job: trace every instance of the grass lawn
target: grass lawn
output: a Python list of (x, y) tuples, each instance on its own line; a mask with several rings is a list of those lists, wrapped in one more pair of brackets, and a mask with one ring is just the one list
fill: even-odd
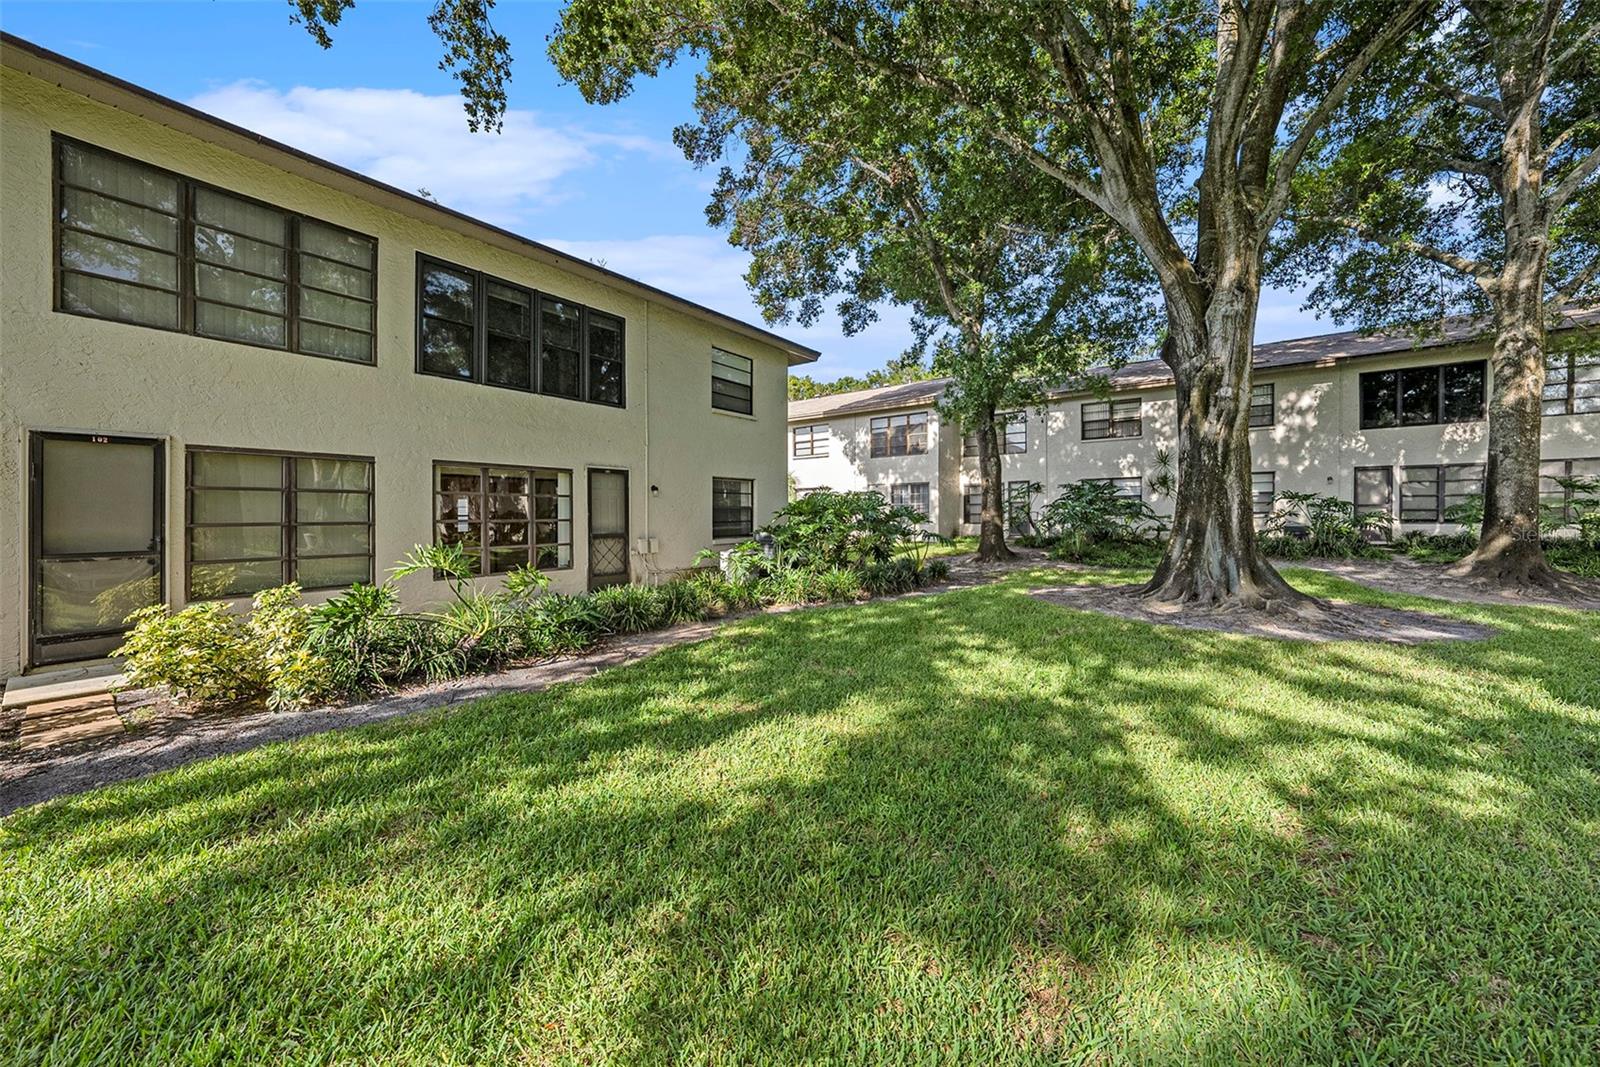
[[(1044, 571), (938, 596), (759, 618), (588, 682), (226, 757), (17, 814), (0, 824), (0, 1055), (12, 1062), (754, 1063), (1355, 1062), (1595, 1061), (1600, 1037), (1600, 619), (1564, 610), (1461, 606), (1438, 609), (1501, 628), (1493, 641), (1409, 647), (1277, 643), (1109, 620), (1033, 600), (1026, 589), (1084, 577)], [(1416, 607), (1312, 572), (1291, 572), (1297, 585), (1322, 594)]]

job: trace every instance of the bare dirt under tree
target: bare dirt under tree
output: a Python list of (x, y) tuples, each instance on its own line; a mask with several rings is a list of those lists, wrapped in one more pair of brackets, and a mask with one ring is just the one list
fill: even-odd
[(1081, 585), (1046, 587), (1030, 590), (1032, 596), (1066, 607), (1090, 611), (1139, 622), (1270, 639), (1318, 641), (1359, 640), (1409, 645), (1441, 640), (1482, 640), (1494, 635), (1493, 628), (1426, 613), (1366, 605), (1352, 605), (1336, 601), (1299, 603), (1280, 611), (1264, 610), (1234, 604), (1212, 605), (1171, 603), (1143, 595), (1144, 585)]

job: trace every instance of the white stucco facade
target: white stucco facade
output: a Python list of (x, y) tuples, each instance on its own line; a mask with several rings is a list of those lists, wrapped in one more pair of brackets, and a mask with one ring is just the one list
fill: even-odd
[[(571, 566), (549, 570), (554, 589), (573, 593), (588, 585), (586, 473), (598, 469), (627, 472), (628, 577), (649, 582), (693, 565), (698, 551), (712, 545), (712, 478), (753, 482), (755, 525), (785, 501), (785, 395), (787, 368), (816, 354), (767, 332), (344, 172), (43, 53), (7, 43), (0, 92), (0, 248), (0, 545), (0, 678), (29, 665), (36, 587), (31, 568), (30, 441), (49, 433), (143, 439), (161, 442), (160, 570), (166, 601), (184, 601), (186, 555), (185, 455), (197, 447), (367, 457), (372, 463), (371, 532), (374, 576), (433, 534), (436, 462), (570, 471)], [(375, 238), (376, 360), (369, 366), (60, 311), (53, 214), (54, 140), (60, 136), (93, 145), (207, 185)], [(625, 404), (616, 407), (417, 373), (419, 253), (623, 319)], [(712, 349), (735, 353), (751, 360), (749, 414), (712, 407)], [(412, 605), (438, 600), (443, 586), (416, 575), (401, 585)]]
[[(1485, 462), (1487, 423), (1482, 420), (1362, 429), (1359, 376), (1376, 371), (1488, 360), (1489, 346), (1482, 340), (1405, 350), (1342, 355), (1338, 344), (1325, 345), (1334, 355), (1286, 366), (1263, 345), (1253, 380), (1273, 389), (1271, 425), (1251, 429), (1252, 471), (1270, 475), (1273, 492), (1310, 492), (1353, 500), (1357, 470), (1389, 471), (1395, 532), (1451, 533), (1459, 527), (1443, 521), (1401, 521), (1401, 489), (1410, 468)], [(939, 417), (937, 402), (943, 383), (931, 382), (920, 388), (898, 386), (790, 403), (790, 478), (798, 488), (860, 489), (905, 481), (928, 482), (935, 502), (930, 514), (939, 532), (950, 536), (975, 534), (978, 526), (963, 520), (962, 495), (978, 486), (978, 459), (962, 454), (960, 430)], [(1085, 440), (1082, 408), (1100, 398), (1087, 392), (1064, 391), (1024, 413), (1027, 426), (1025, 450), (1001, 456), (1005, 483), (1036, 483), (1042, 489), (1029, 498), (1034, 515), (1065, 483), (1088, 479), (1137, 479), (1139, 495), (1159, 513), (1170, 514), (1171, 501), (1150, 485), (1166, 455), (1174, 474), (1176, 402), (1172, 387), (1154, 382), (1163, 373), (1149, 364), (1129, 369), (1132, 384), (1116, 386), (1110, 394), (1115, 400), (1139, 399), (1139, 436)], [(1540, 452), (1544, 462), (1576, 461), (1575, 472), (1600, 476), (1600, 412), (1546, 416)], [(872, 419), (885, 413), (927, 412), (931, 424), (929, 453), (886, 460), (872, 458), (868, 445)], [(794, 457), (793, 429), (828, 425), (841, 443), (822, 457)], [(1596, 329), (1584, 313), (1585, 328), (1561, 335), (1564, 345)], [(1592, 338), (1577, 341), (1592, 348)]]

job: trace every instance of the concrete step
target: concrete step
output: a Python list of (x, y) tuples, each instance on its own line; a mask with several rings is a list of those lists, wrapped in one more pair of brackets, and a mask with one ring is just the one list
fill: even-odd
[(0, 710), (8, 710), (16, 708), (108, 694), (125, 684), (125, 679), (117, 663), (106, 663), (65, 671), (51, 672), (15, 677), (6, 682), (4, 696), (0, 700)]

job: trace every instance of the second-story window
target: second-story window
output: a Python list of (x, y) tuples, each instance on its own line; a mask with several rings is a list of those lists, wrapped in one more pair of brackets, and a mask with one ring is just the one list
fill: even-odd
[(921, 454), (927, 453), (928, 412), (916, 412), (908, 414), (873, 417), (870, 421), (870, 456), (874, 458)]
[(1019, 412), (1000, 416), (1003, 433), (1001, 439), (1001, 454), (1024, 454), (1027, 450), (1027, 413)]
[(1275, 422), (1275, 387), (1273, 383), (1263, 383), (1252, 386), (1249, 409), (1249, 428), (1263, 428), (1272, 427)]
[(1362, 429), (1475, 421), (1483, 418), (1486, 388), (1486, 362), (1479, 360), (1447, 364), (1363, 373), (1359, 377), (1360, 407), (1360, 425)]
[(484, 273), (418, 255), (418, 287), (417, 372), (613, 406), (624, 406), (624, 322), (620, 317), (543, 294)]
[(714, 348), (712, 352), (712, 391), (711, 400), (713, 408), (741, 414), (753, 414), (753, 363), (749, 358)]
[(1091, 440), (1140, 437), (1142, 433), (1142, 402), (1138, 399), (1088, 402), (1081, 405), (1082, 439)]
[(830, 439), (830, 426), (818, 425), (795, 427), (793, 431), (792, 457), (797, 458), (819, 458), (828, 456)]
[(1600, 351), (1572, 351), (1552, 352), (1547, 355), (1546, 381), (1542, 396), (1542, 413), (1547, 416), (1600, 413)]
[(62, 311), (360, 363), (375, 363), (375, 239), (181, 177), (158, 168), (59, 136), (55, 141), (57, 273), (56, 307)]

